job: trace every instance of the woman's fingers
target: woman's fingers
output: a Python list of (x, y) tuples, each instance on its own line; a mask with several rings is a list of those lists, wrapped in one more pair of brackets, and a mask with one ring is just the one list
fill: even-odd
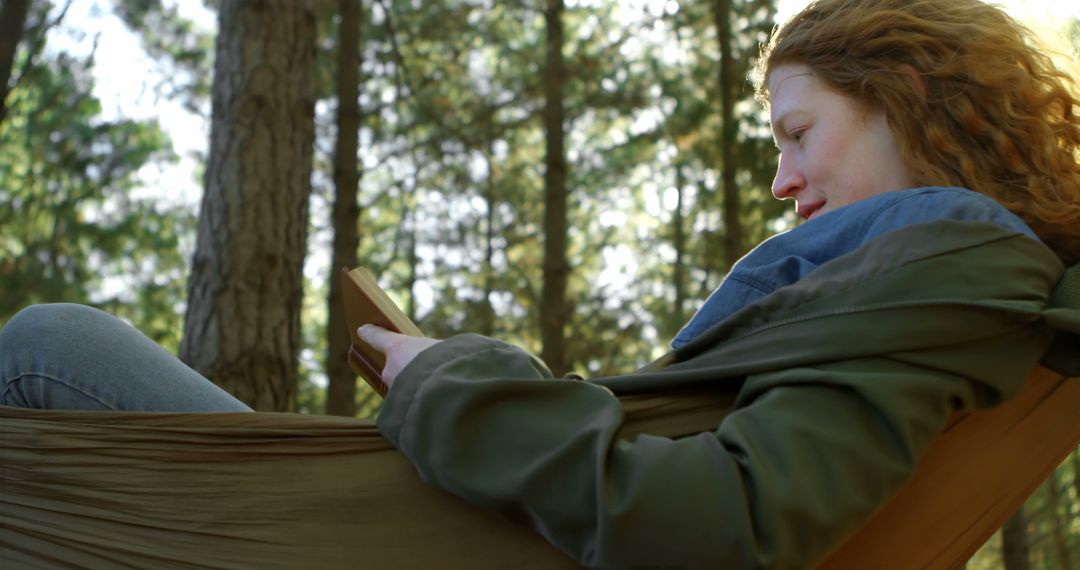
[(376, 325), (368, 324), (359, 327), (358, 332), (360, 339), (376, 350), (384, 354), (388, 353), (392, 347), (401, 341), (400, 337), (406, 336), (385, 329)]
[(421, 337), (414, 337), (393, 332), (374, 325), (364, 325), (357, 330), (361, 340), (376, 350), (386, 355), (386, 363), (382, 374), (383, 380), (388, 386), (392, 385), (397, 376), (419, 353), (438, 342), (437, 340)]

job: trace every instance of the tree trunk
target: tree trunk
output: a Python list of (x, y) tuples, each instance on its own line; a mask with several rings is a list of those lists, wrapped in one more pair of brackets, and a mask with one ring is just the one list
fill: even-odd
[(1073, 470), (1073, 477), (1072, 481), (1076, 497), (1080, 500), (1080, 450), (1075, 450), (1069, 455)]
[[(417, 321), (416, 285), (418, 281), (418, 271), (419, 258), (417, 236), (417, 211), (419, 207), (419, 199), (416, 204), (406, 205), (402, 218), (403, 222), (408, 224), (408, 249), (405, 253), (408, 264), (408, 273), (403, 287), (408, 293), (405, 310), (406, 314), (413, 323)], [(413, 192), (419, 192), (418, 185), (414, 183)]]
[(1046, 481), (1048, 489), (1048, 498), (1055, 548), (1060, 568), (1073, 568), (1066, 535), (1066, 529), (1068, 525), (1068, 510), (1065, 516), (1062, 515), (1062, 501), (1061, 492), (1057, 482), (1057, 473), (1053, 472)]
[(1002, 559), (1005, 570), (1028, 570), (1030, 566), (1029, 549), (1027, 533), (1027, 521), (1023, 506), (1008, 520), (1002, 528)]
[(683, 187), (685, 183), (682, 163), (676, 163), (676, 181), (675, 186), (677, 199), (672, 219), (672, 244), (675, 251), (675, 258), (672, 270), (673, 285), (675, 294), (674, 307), (675, 317), (674, 322), (681, 324), (685, 321), (685, 314), (684, 309), (686, 300), (685, 281), (686, 264), (684, 259), (686, 246), (683, 209), (684, 192)]
[(731, 20), (731, 0), (715, 0), (713, 4), (714, 18), (720, 53), (720, 61), (718, 83), (720, 99), (722, 128), (721, 133), (721, 180), (723, 200), (725, 259), (725, 266), (729, 268), (743, 255), (743, 246), (739, 194), (736, 184), (735, 153), (737, 142), (738, 125), (734, 118), (735, 97), (733, 93), (736, 81), (743, 80), (734, 76), (734, 63), (732, 55)]
[(8, 95), (16, 49), (24, 31), (29, 11), (30, 0), (4, 0), (3, 5), (0, 9), (0, 125), (6, 117), (6, 99)]
[(546, 149), (544, 182), (545, 187), (543, 287), (540, 310), (542, 349), (541, 356), (557, 378), (567, 373), (564, 330), (569, 315), (565, 296), (569, 270), (566, 254), (567, 226), (567, 167), (565, 155), (563, 94), (565, 81), (562, 51), (564, 41), (562, 24), (563, 0), (547, 0), (545, 16), (547, 34), (544, 79), (545, 107), (543, 111), (543, 120), (546, 138)]
[(495, 329), (494, 325), (495, 315), (492, 299), (494, 288), (494, 271), (493, 267), (494, 249), (494, 242), (497, 236), (496, 224), (496, 176), (493, 144), (494, 136), (489, 135), (487, 145), (484, 151), (484, 156), (487, 167), (487, 178), (485, 182), (484, 197), (486, 207), (485, 234), (485, 252), (483, 268), (484, 273), (483, 277), (484, 289), (478, 333), (487, 336), (492, 336)]
[(334, 238), (329, 280), (326, 369), (328, 380), (326, 407), (327, 414), (352, 417), (356, 415), (356, 376), (346, 362), (350, 343), (343, 309), (341, 283), (339, 272), (342, 267), (354, 268), (358, 263), (357, 252), (359, 245), (358, 221), (360, 211), (357, 194), (359, 181), (358, 154), (358, 133), (360, 126), (359, 89), (359, 75), (361, 43), (360, 31), (362, 25), (361, 0), (340, 0), (340, 16), (336, 83), (338, 104), (337, 123), (337, 137), (334, 162), (335, 199), (333, 209)]
[(298, 0), (224, 0), (220, 6), (213, 89), (210, 147), (180, 355), (185, 362), (257, 410), (284, 411), (293, 409), (297, 379), (303, 280), (302, 271), (306, 245), (314, 131), (315, 20), (311, 2)]

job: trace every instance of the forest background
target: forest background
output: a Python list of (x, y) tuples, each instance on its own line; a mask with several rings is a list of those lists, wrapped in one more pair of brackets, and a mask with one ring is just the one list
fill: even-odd
[[(2, 0), (0, 27), (0, 325), (29, 303), (65, 301), (88, 303), (118, 315), (256, 409), (371, 417), (379, 401), (347, 368), (337, 268), (364, 264), (426, 333), (436, 338), (472, 331), (509, 340), (541, 355), (557, 375), (573, 370), (592, 377), (629, 371), (656, 357), (738, 257), (759, 241), (797, 223), (792, 209), (772, 199), (768, 189), (777, 160), (766, 118), (752, 97), (746, 74), (761, 42), (776, 23), (806, 3), (799, 0), (443, 0), (191, 0)], [(970, 561), (969, 568), (1072, 568), (1080, 565), (1080, 458), (1074, 452), (1007, 526)], [(1080, 9), (1047, 2), (1004, 2), (1066, 59), (1075, 60), (1080, 41)]]

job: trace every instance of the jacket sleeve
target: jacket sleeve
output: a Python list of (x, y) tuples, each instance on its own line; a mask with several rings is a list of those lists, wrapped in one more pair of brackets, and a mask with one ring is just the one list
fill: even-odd
[(899, 488), (913, 470), (918, 457), (940, 431), (955, 402), (975, 399), (972, 382), (902, 358), (849, 360), (811, 368), (795, 368), (748, 377), (733, 411), (716, 430), (676, 440), (646, 435), (623, 441), (616, 436), (624, 417), (619, 401), (607, 388), (584, 381), (555, 379), (535, 357), (502, 342), (465, 334), (443, 342), (422, 353), (399, 377), (379, 416), (378, 427), (412, 461), (425, 480), (477, 504), (530, 524), (547, 540), (588, 567), (806, 568), (820, 559), (863, 522)]

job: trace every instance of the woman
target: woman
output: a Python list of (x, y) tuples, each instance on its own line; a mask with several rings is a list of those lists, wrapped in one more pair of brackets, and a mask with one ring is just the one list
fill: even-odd
[[(1038, 318), (1065, 262), (1076, 263), (1080, 233), (1080, 117), (1064, 76), (1027, 43), (1023, 29), (995, 8), (974, 0), (833, 0), (814, 3), (775, 33), (761, 58), (759, 92), (768, 106), (781, 159), (772, 193), (793, 200), (807, 224), (767, 241), (744, 258), (673, 342), (673, 353), (634, 375), (583, 382), (550, 379), (543, 363), (514, 347), (470, 334), (443, 341), (405, 337), (367, 326), (360, 335), (389, 356), (384, 378), (392, 385), (377, 425), (429, 481), (471, 501), (526, 521), (556, 546), (587, 566), (807, 567), (860, 525), (900, 487), (951, 410), (987, 407), (1015, 393), (1053, 334)], [(172, 409), (170, 394), (132, 406), (116, 386), (157, 366), (152, 346), (106, 370), (83, 371), (49, 343), (39, 343), (37, 359), (21, 358), (11, 346), (65, 329), (105, 326), (86, 323), (73, 327), (64, 318), (101, 318), (87, 309), (32, 308), (0, 332), (5, 383), (0, 403), (39, 406), (74, 385), (65, 375), (89, 376), (78, 392), (118, 394), (106, 407)], [(621, 436), (622, 410), (613, 393), (686, 387), (731, 390), (736, 404), (716, 430), (678, 439)], [(190, 410), (235, 405), (208, 388)]]
[[(1007, 302), (1043, 302), (1060, 273), (1059, 261), (1034, 240), (1039, 239), (1065, 264), (1080, 261), (1080, 105), (1069, 89), (1069, 78), (1029, 44), (1028, 33), (998, 9), (975, 0), (824, 0), (813, 3), (775, 33), (760, 57), (758, 93), (768, 108), (781, 157), (772, 190), (778, 199), (793, 199), (805, 225), (767, 241), (745, 257), (672, 343), (677, 350), (648, 371), (622, 378), (582, 382), (537, 382), (543, 366), (514, 348), (474, 336), (435, 342), (362, 326), (360, 336), (388, 356), (384, 377), (391, 386), (378, 426), (413, 462), (424, 479), (481, 505), (524, 517), (551, 542), (589, 566), (809, 567), (867, 519), (903, 482), (952, 409), (976, 409), (1012, 395), (1049, 340), (1045, 328), (1005, 326)], [(603, 387), (618, 392), (736, 383), (735, 408), (714, 432), (677, 440), (618, 437), (622, 410)], [(753, 336), (771, 338), (773, 362), (748, 362), (763, 352)], [(998, 304), (997, 315), (962, 309), (963, 304)]]

